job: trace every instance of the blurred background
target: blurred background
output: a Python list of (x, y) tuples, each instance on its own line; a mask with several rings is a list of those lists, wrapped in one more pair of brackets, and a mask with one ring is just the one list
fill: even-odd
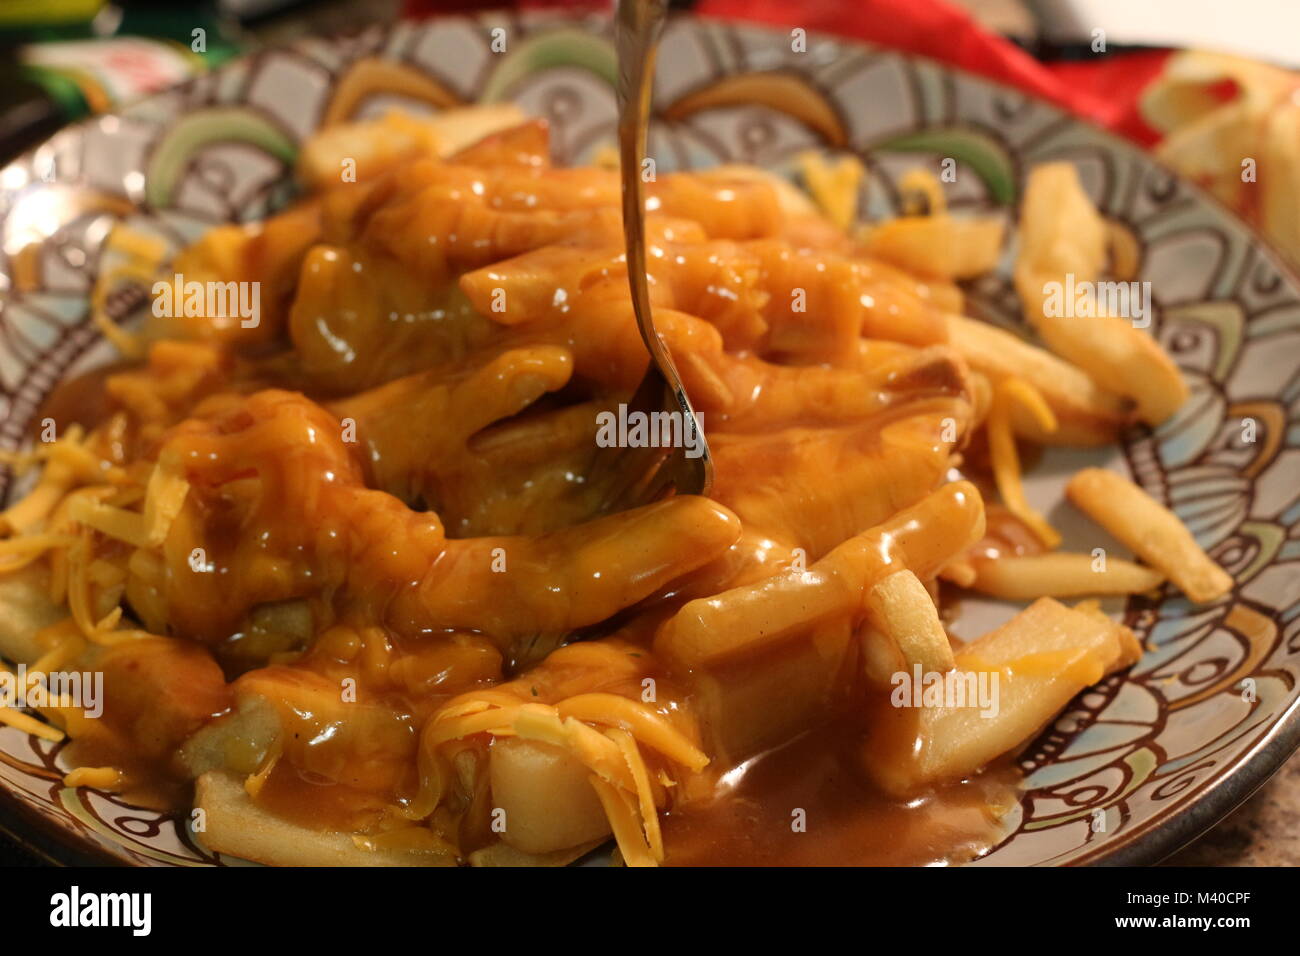
[[(1113, 110), (1151, 78), (1166, 50), (1185, 48), (1222, 51), (1285, 67), (1300, 68), (1300, 3), (1287, 0), (1008, 0), (671, 0), (675, 8), (715, 16), (784, 22), (875, 40), (955, 62), (982, 73), (991, 64), (1000, 78), (1025, 83), (1048, 95), (1043, 81), (1054, 77), (1060, 88), (1111, 100)], [(602, 8), (609, 4), (593, 0), (340, 0), (0, 0), (0, 161), (4, 161), (66, 123), (171, 85), (243, 52), (309, 32), (336, 32), (402, 16), (421, 17), (513, 6), (528, 8)], [(1074, 104), (1074, 108), (1115, 126), (1114, 116)], [(987, 46), (991, 37), (1003, 43), (1003, 49)], [(986, 35), (972, 35), (967, 23)]]
[[(1159, 159), (1200, 183), (1260, 230), (1296, 266), (1300, 258), (1300, 73), (1300, 0), (673, 0), (674, 8), (707, 16), (747, 19), (840, 34), (930, 56), (1042, 96), (1153, 151)], [(0, 0), (0, 165), (72, 121), (107, 111), (216, 67), (235, 56), (307, 34), (346, 31), (401, 17), (424, 17), (502, 8), (605, 8), (609, 3), (536, 0), (481, 2), (462, 0)], [(1175, 865), (1300, 865), (1300, 759), (1294, 758), (1256, 796), (1209, 834), (1168, 861)], [(1259, 189), (1241, 189), (1240, 165), (1242, 155), (1271, 156)], [(0, 864), (32, 862), (0, 836)]]
[[(1201, 185), (1265, 234), (1300, 269), (1300, 77), (1300, 0), (796, 0), (670, 0), (675, 8), (702, 16), (750, 20), (865, 40), (940, 60), (1037, 95), (1151, 149), (1160, 160)], [(103, 112), (196, 75), (242, 53), (311, 33), (343, 32), (398, 18), (471, 13), (504, 7), (561, 10), (608, 8), (613, 0), (0, 0), (0, 164), (70, 122)], [(1241, 157), (1262, 157), (1258, 188), (1242, 188)]]

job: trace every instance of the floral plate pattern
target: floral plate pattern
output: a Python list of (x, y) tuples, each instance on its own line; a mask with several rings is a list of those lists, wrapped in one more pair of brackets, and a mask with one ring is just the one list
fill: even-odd
[[(1152, 863), (1196, 836), (1251, 793), (1300, 742), (1300, 284), (1245, 226), (1138, 150), (1037, 100), (932, 63), (814, 35), (801, 45), (782, 32), (682, 17), (669, 25), (661, 48), (649, 151), (662, 170), (744, 161), (792, 173), (796, 154), (809, 148), (857, 154), (869, 170), (859, 199), (865, 216), (889, 215), (898, 209), (897, 179), (909, 168), (954, 159), (959, 173), (948, 194), (953, 207), (1012, 214), (1028, 166), (1048, 160), (1071, 160), (1127, 251), (1127, 277), (1152, 282), (1156, 333), (1193, 385), (1191, 401), (1158, 431), (1135, 430), (1125, 438), (1121, 461), (1144, 487), (1175, 510), (1237, 582), (1232, 594), (1208, 607), (1193, 607), (1175, 593), (1111, 604), (1149, 648), (1137, 666), (1082, 694), (1019, 758), (1026, 782), (999, 844), (976, 864)], [(92, 306), (127, 324), (146, 306), (153, 272), (213, 223), (258, 219), (292, 196), (291, 167), (300, 142), (322, 123), (374, 114), (399, 103), (416, 111), (508, 99), (551, 121), (557, 160), (582, 164), (615, 140), (614, 61), (608, 20), (503, 14), (390, 25), (261, 52), (112, 115), (72, 127), (0, 172), (0, 448), (17, 448), (53, 383), (112, 355), (90, 318)], [(161, 865), (237, 864), (200, 848), (180, 818), (129, 806), (111, 794), (62, 786), (58, 745), (0, 728), (0, 822), (51, 859)], [(970, 311), (1013, 328), (1019, 324), (1009, 246), (999, 271), (967, 286)], [(1029, 482), (1030, 499), (1044, 508), (1058, 502), (1069, 471), (1120, 457), (1118, 451), (1049, 453)], [(1011, 613), (996, 602), (971, 601), (955, 628), (963, 637), (976, 635)], [(1079, 520), (1062, 509), (1050, 517), (1068, 531)], [(0, 472), (0, 494), (14, 494), (9, 474)]]

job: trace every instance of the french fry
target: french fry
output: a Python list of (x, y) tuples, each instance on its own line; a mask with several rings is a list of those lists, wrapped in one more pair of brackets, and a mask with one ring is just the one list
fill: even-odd
[(1205, 603), (1221, 597), (1231, 589), (1234, 580), (1206, 555), (1177, 516), (1132, 482), (1117, 473), (1097, 468), (1089, 468), (1076, 473), (1067, 486), (1067, 495), (1071, 501), (1145, 561), (1164, 572), (1194, 603)]
[(1047, 309), (1049, 284), (1055, 283), (1060, 291), (1073, 283), (1096, 281), (1105, 264), (1108, 228), (1080, 184), (1073, 164), (1053, 163), (1036, 167), (1029, 176), (1022, 205), (1019, 234), (1020, 250), (1015, 269), (1015, 283), (1028, 319), (1052, 351), (1083, 370), (1102, 387), (1135, 400), (1139, 418), (1154, 426), (1169, 418), (1187, 398), (1190, 392), (1176, 365), (1152, 337), (1134, 326), (1131, 318), (1108, 313), (1099, 299), (1089, 315), (1075, 315), (1073, 309)]
[(859, 631), (859, 640), (862, 656), (863, 671), (869, 683), (878, 687), (887, 687), (895, 674), (907, 669), (907, 665), (899, 648), (897, 642), (867, 622)]
[(527, 121), (527, 116), (515, 103), (504, 103), (482, 104), (444, 110), (426, 117), (422, 117), (420, 121), (430, 130), (439, 156), (449, 157), (487, 137)]
[(130, 735), (135, 756), (179, 769), (182, 764), (178, 753), (184, 742), (205, 725), (213, 714), (225, 711), (232, 701), (223, 673), (206, 648), (198, 642), (157, 636), (145, 636), (104, 647), (83, 661), (103, 673), (105, 712), (101, 719), (73, 718), (67, 729), (74, 738), (114, 740), (118, 735)]
[[(847, 614), (807, 624), (799, 633), (778, 644), (755, 647), (749, 656), (724, 659), (690, 675), (693, 708), (699, 717), (706, 750), (722, 765), (732, 765), (822, 723), (831, 715), (833, 702), (842, 698), (848, 686), (857, 638)], [(877, 633), (879, 644), (896, 649), (892, 641)], [(900, 668), (894, 667), (884, 673), (893, 674)]]
[(923, 671), (944, 673), (954, 667), (954, 658), (950, 643), (935, 606), (923, 583), (909, 570), (905, 569), (883, 577), (869, 589), (866, 596), (866, 611), (873, 625), (896, 643), (907, 667), (919, 664)]
[[(1137, 660), (1141, 650), (1132, 632), (1101, 615), (1065, 607), (1051, 598), (1041, 598), (1006, 624), (964, 647), (956, 656), (956, 669), (946, 677), (956, 688), (958, 679), (968, 691), (965, 704), (889, 709), (882, 717), (878, 731), (861, 753), (868, 775), (890, 793), (905, 795), (937, 782), (960, 779), (1031, 740), (1079, 691)], [(979, 687), (982, 676), (989, 700), (971, 702), (969, 690)]]
[[(390, 111), (379, 118), (338, 124), (321, 130), (306, 141), (298, 157), (295, 175), (308, 188), (328, 187), (344, 181), (371, 182), (380, 174), (406, 160), (423, 155), (446, 157), (486, 136), (525, 121), (525, 115), (514, 104), (496, 104), (448, 110), (430, 116), (416, 117), (397, 111)], [(349, 160), (355, 178), (346, 181), (341, 178)]]
[[(1266, 236), (1273, 239), (1294, 260), (1300, 259), (1295, 201), (1297, 196), (1296, 124), (1300, 109), (1289, 97), (1295, 80), (1289, 70), (1231, 55), (1189, 50), (1174, 55), (1143, 93), (1139, 105), (1145, 121), (1164, 135), (1154, 152), (1160, 161), (1208, 190), (1232, 209), (1256, 214)], [(1258, 159), (1258, 179), (1242, 176), (1242, 157)], [(1234, 94), (1225, 98), (1223, 90), (1231, 86)]]
[(1006, 378), (1018, 377), (1037, 389), (1055, 414), (1058, 424), (1057, 432), (1049, 432), (1042, 428), (1028, 410), (1019, 407), (1012, 416), (1017, 435), (1044, 444), (1091, 447), (1113, 443), (1128, 417), (1121, 397), (1100, 387), (1080, 369), (1006, 331), (980, 321), (951, 314), (946, 319), (949, 342), (968, 362), (972, 368), (988, 377), (995, 385)]
[(952, 482), (881, 524), (842, 543), (804, 572), (792, 572), (685, 604), (657, 635), (654, 652), (694, 670), (703, 668), (732, 656), (745, 656), (803, 633), (815, 622), (851, 613), (861, 606), (866, 588), (890, 572), (904, 568), (927, 577), (983, 537), (985, 526), (983, 501), (975, 487), (967, 482)]
[(878, 223), (867, 232), (864, 245), (869, 254), (922, 277), (949, 280), (973, 278), (995, 269), (1000, 257), (1005, 230), (1004, 222), (990, 218), (957, 218), (946, 215), (925, 216), (904, 216)]
[(993, 558), (975, 558), (969, 562), (975, 574), (969, 587), (976, 591), (1007, 600), (1033, 600), (1040, 597), (1071, 597), (1087, 595), (1135, 594), (1150, 591), (1164, 582), (1165, 575), (1156, 570), (1121, 559), (1107, 558), (1102, 566), (1091, 554), (1058, 552), (1050, 554)]
[(1041, 300), (1045, 283), (1040, 276), (1017, 274), (1017, 285), (1031, 321), (1051, 350), (1081, 368), (1102, 386), (1133, 399), (1140, 419), (1150, 425), (1158, 425), (1172, 416), (1190, 395), (1190, 390), (1174, 362), (1151, 336), (1134, 327), (1130, 320), (1104, 313), (1081, 319), (1067, 316), (1047, 316), (1041, 304), (1035, 307), (1029, 303)]
[(1090, 279), (1101, 273), (1106, 263), (1107, 252), (1105, 223), (1082, 188), (1075, 167), (1066, 161), (1038, 165), (1029, 173), (1021, 205), (1018, 264), (1034, 272), (1057, 277), (1072, 273), (1081, 279)]
[[(1260, 218), (1265, 235), (1274, 240), (1289, 257), (1292, 263), (1300, 262), (1300, 138), (1300, 105), (1290, 98), (1270, 110), (1263, 127), (1263, 142), (1260, 159), (1260, 168), (1265, 171), (1260, 184), (1262, 195)], [(1228, 166), (1234, 175), (1224, 178), (1241, 179), (1234, 162)]]
[[(803, 572), (791, 572), (685, 604), (655, 637), (654, 653), (688, 672), (708, 751), (724, 763), (761, 751), (824, 719), (829, 702), (842, 692), (855, 638), (870, 653), (898, 646), (869, 629), (862, 633), (859, 621), (868, 588), (890, 573), (906, 568), (927, 578), (985, 535), (984, 508), (977, 490), (967, 482), (953, 482), (882, 524), (850, 539)], [(895, 672), (902, 655), (864, 663), (869, 679)]]
[(766, 183), (772, 187), (776, 194), (778, 205), (783, 213), (788, 217), (817, 216), (817, 207), (811, 198), (799, 189), (785, 177), (764, 168), (747, 164), (736, 163), (722, 165), (702, 170), (700, 175), (708, 179), (728, 180), (727, 179)]
[(239, 858), (272, 865), (289, 866), (451, 866), (457, 863), (453, 854), (432, 849), (381, 848), (370, 849), (358, 844), (351, 834), (313, 829), (284, 820), (258, 807), (249, 796), (239, 775), (221, 772), (208, 772), (199, 777), (195, 788), (195, 807), (202, 812), (202, 831), (196, 826), (195, 838), (208, 849)]

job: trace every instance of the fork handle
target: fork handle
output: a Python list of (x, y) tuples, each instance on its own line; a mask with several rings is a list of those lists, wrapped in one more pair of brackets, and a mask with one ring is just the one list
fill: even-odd
[(646, 137), (658, 44), (668, 5), (667, 0), (619, 0), (616, 17), (616, 47), (619, 71), (617, 89), (624, 234), (633, 307), (643, 341), (660, 367), (672, 367), (653, 325), (646, 274), (644, 174), (642, 168), (646, 150)]

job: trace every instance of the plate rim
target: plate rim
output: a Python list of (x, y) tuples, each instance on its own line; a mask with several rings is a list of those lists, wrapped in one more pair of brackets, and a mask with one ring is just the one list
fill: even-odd
[[(1067, 862), (1067, 866), (1147, 866), (1156, 864), (1198, 839), (1237, 809), (1264, 785), (1300, 747), (1300, 696), (1264, 730), (1259, 740), (1203, 788), (1182, 809), (1149, 826), (1126, 833)], [(1180, 174), (1147, 149), (1041, 95), (941, 60), (852, 37), (811, 29), (808, 38), (902, 59), (1049, 108), (1059, 117), (1086, 128), (1107, 146), (1166, 174), (1199, 203), (1212, 209), (1244, 231), (1251, 244), (1292, 287), (1300, 293), (1300, 264), (1293, 265), (1260, 230), (1195, 181)], [(278, 51), (295, 49), (305, 41), (334, 43), (375, 30), (387, 32), (401, 25), (421, 27), (452, 20), (479, 22), (502, 15), (532, 25), (608, 22), (610, 17), (590, 11), (536, 10), (438, 14), (422, 18), (398, 18), (336, 30), (310, 29), (294, 38), (257, 47), (223, 62), (212, 70), (159, 90), (105, 113), (87, 116), (65, 126), (11, 158), (0, 170), (34, 160), (36, 153), (59, 139), (79, 135), (109, 117), (116, 117), (153, 99), (178, 94), (229, 68)], [(148, 866), (145, 862), (102, 845), (93, 838), (30, 807), (4, 783), (0, 781), (0, 830), (21, 848), (51, 866)], [(780, 35), (784, 28), (769, 22), (678, 12), (671, 19)], [(134, 203), (140, 209), (152, 209), (147, 203)], [(1048, 861), (1027, 866), (1051, 866)]]

